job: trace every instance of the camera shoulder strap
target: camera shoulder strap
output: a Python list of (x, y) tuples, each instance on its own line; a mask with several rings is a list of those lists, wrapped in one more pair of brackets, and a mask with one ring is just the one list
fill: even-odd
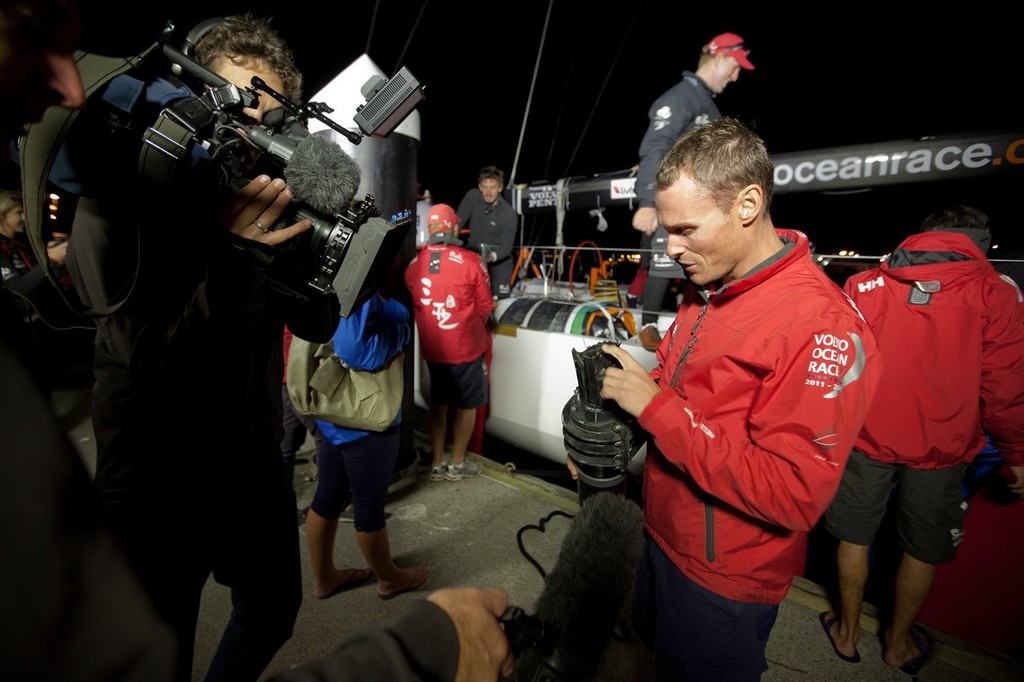
[[(92, 317), (110, 314), (122, 305), (123, 300), (101, 308), (87, 308), (79, 301), (69, 300), (49, 262), (43, 228), (48, 204), (48, 180), (56, 157), (79, 112), (59, 106), (51, 106), (38, 123), (30, 125), (19, 141), (19, 154), (21, 170), (21, 179), (27, 236), (39, 265), (48, 279), (61, 294), (66, 304), (77, 313)], [(75, 57), (87, 99), (114, 78), (141, 65), (147, 56), (160, 46), (158, 41), (139, 54), (127, 57), (109, 57), (81, 51), (75, 51)]]

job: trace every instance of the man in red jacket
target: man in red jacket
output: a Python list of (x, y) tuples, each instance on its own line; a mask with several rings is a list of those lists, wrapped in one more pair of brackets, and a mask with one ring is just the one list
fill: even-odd
[(984, 255), (990, 238), (985, 214), (973, 208), (960, 206), (930, 214), (920, 232), (904, 240), (882, 266), (849, 277), (844, 286), (874, 330), (885, 365), (885, 386), (872, 405), (850, 457), (837, 496), (825, 515), (825, 528), (838, 539), (839, 613), (822, 612), (820, 621), (838, 657), (849, 662), (859, 662), (860, 613), (869, 567), (869, 548), (884, 517), (894, 478), (896, 482), (897, 528), (904, 555), (897, 571), (892, 621), (885, 633), (884, 662), (914, 676), (931, 655), (927, 635), (912, 627), (931, 590), (937, 564), (951, 562), (962, 539), (967, 506), (961, 490), (966, 467), (985, 446), (987, 433), (1015, 476), (1011, 490), (1024, 494), (1024, 310), (1015, 285), (998, 274)]
[(795, 574), (803, 570), (808, 535), (835, 494), (849, 453), (875, 393), (881, 369), (872, 334), (847, 296), (811, 260), (807, 236), (797, 231), (775, 229), (770, 217), (774, 170), (762, 139), (733, 118), (724, 118), (697, 126), (683, 135), (663, 159), (656, 176), (658, 222), (668, 231), (667, 253), (683, 268), (689, 284), (681, 307), (657, 351), (658, 364), (651, 373), (615, 344), (602, 347), (622, 365), (605, 369), (600, 397), (614, 400), (651, 435), (644, 467), (643, 497), (648, 541), (637, 575), (633, 620), (638, 635), (653, 648), (658, 680), (758, 680), (766, 669), (765, 648), (781, 603)]
[[(480, 465), (466, 459), (466, 451), (476, 420), (477, 409), (487, 403), (488, 392), (485, 356), (490, 340), (489, 320), (494, 307), (488, 270), (477, 253), (463, 247), (458, 237), (459, 220), (455, 211), (447, 204), (435, 204), (427, 215), (428, 243), (406, 269), (404, 280), (411, 295), (421, 356), (427, 361), (430, 380), (430, 404), (428, 418), (433, 456), (430, 481), (455, 481), (481, 473)], [(450, 461), (445, 456), (448, 408), (453, 404), (456, 410), (453, 423), (452, 449)]]

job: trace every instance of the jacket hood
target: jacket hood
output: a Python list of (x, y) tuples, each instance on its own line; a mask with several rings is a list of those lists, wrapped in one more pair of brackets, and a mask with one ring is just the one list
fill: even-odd
[(958, 232), (936, 230), (914, 234), (903, 241), (880, 268), (884, 273), (898, 280), (911, 283), (926, 280), (949, 284), (963, 277), (979, 276), (981, 272), (994, 269), (970, 235)]

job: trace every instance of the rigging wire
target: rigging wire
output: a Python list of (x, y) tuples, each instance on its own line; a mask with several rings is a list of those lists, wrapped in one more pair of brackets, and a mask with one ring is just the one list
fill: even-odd
[(554, 3), (554, 0), (549, 0), (549, 3), (539, 45), (529, 92), (520, 131), (513, 163), (512, 170), (509, 177), (509, 184), (514, 185), (517, 169), (522, 147), (523, 140), (536, 85), (539, 68)]
[[(597, 107), (605, 91), (634, 26), (638, 15), (643, 4), (643, 0), (637, 0), (633, 14), (612, 61), (605, 75), (604, 81), (594, 102), (562, 177), (567, 177), (568, 171), (575, 159)], [(521, 155), (522, 146), (535, 92), (541, 59), (551, 19), (553, 0), (549, 0), (549, 4), (536, 60), (526, 107), (523, 118), (509, 183), (514, 186)], [(562, 102), (545, 164), (545, 169), (550, 167), (562, 109), (567, 97), (568, 87), (563, 89)], [(526, 243), (526, 215), (520, 215), (519, 245), (523, 249)], [(540, 228), (537, 224), (537, 216), (534, 216), (533, 226), (530, 232), (529, 242), (538, 241)], [(575, 63), (577, 50), (573, 49), (571, 65)], [(559, 269), (561, 273), (561, 256), (558, 256)]]
[(380, 3), (380, 0), (376, 0), (371, 17), (370, 26), (368, 32), (366, 45), (363, 53), (369, 55), (371, 42), (373, 37), (376, 20)]
[(418, 14), (397, 61), (391, 73), (393, 74), (397, 73), (403, 61), (421, 20), (424, 15), (427, 4), (429, 0), (424, 0), (424, 1)]
[[(401, 65), (415, 35), (420, 22), (424, 15), (429, 0), (424, 0), (411, 30), (410, 30), (405, 43), (394, 67), (391, 72), (392, 75), (396, 73)], [(369, 55), (371, 45), (375, 29), (376, 20), (380, 6), (380, 0), (376, 0), (374, 4), (370, 25), (368, 32), (366, 46), (363, 53)]]
[(643, 3), (637, 2), (630, 22), (625, 32), (610, 66), (607, 71), (603, 82), (585, 123), (582, 128), (575, 147), (566, 165), (565, 170), (561, 177), (569, 177), (569, 171), (581, 146), (586, 133), (609, 82), (629, 37)]

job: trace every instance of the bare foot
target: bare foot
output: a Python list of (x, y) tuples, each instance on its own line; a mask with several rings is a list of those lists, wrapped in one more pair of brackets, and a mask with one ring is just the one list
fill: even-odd
[(370, 570), (364, 569), (349, 568), (337, 570), (332, 574), (330, 582), (315, 585), (313, 591), (313, 596), (319, 599), (326, 599), (345, 590), (362, 583), (371, 576)]
[(418, 567), (406, 569), (401, 569), (399, 573), (400, 578), (399, 581), (382, 581), (378, 582), (377, 592), (380, 597), (385, 600), (390, 599), (402, 593), (416, 589), (424, 583), (428, 576), (429, 570), (427, 566), (418, 566)]

